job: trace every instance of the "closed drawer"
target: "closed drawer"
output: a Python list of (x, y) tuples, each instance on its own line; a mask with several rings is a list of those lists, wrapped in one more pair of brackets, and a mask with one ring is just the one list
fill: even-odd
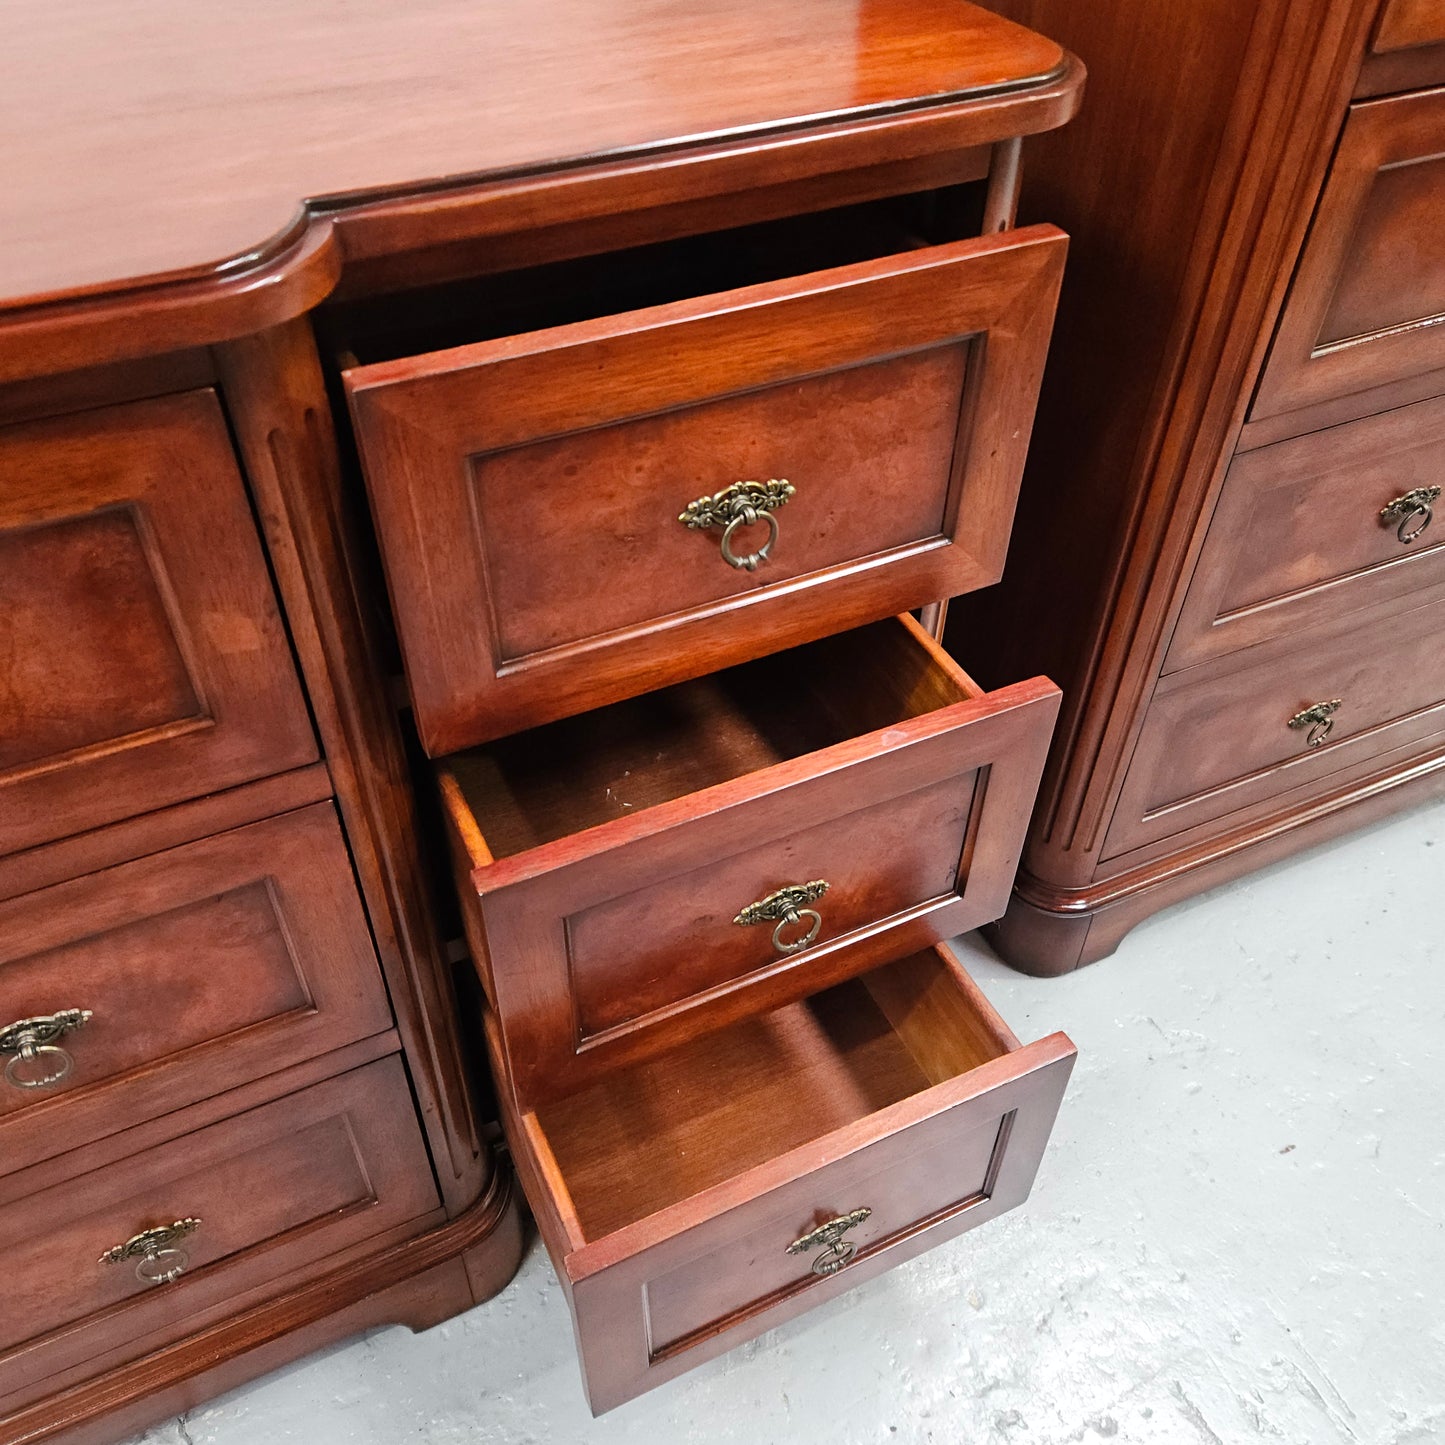
[(1377, 27), (1372, 48), (1377, 53), (1386, 53), (1426, 45), (1445, 44), (1445, 0), (1386, 0)]
[(318, 754), (217, 396), (204, 390), (0, 429), (0, 654), (4, 659), (4, 705), (0, 709), (0, 853), (12, 852), (313, 761)]
[[(556, 1094), (705, 1028), (794, 999), (892, 957), (990, 921), (1005, 908), (1058, 704), (1058, 691), (1043, 678), (984, 694), (910, 618), (892, 619), (455, 756), (442, 766), (441, 781), (471, 940), (505, 1035), (511, 1077), (527, 1101)], [(802, 888), (792, 922), (784, 901), (752, 909), (790, 887)]]
[[(785, 227), (786, 248), (768, 227), (731, 243), (709, 238), (727, 264), (656, 265), (664, 304), (396, 360), (354, 365), (344, 372), (422, 741), (435, 756), (993, 582), (1000, 574), (1067, 242), (1051, 227), (906, 251), (896, 233), (850, 248), (878, 258), (797, 275), (853, 238), (843, 223), (811, 245)], [(715, 268), (726, 281), (753, 274), (786, 277), (700, 296)], [(652, 294), (606, 272), (586, 294)], [(730, 490), (745, 482), (761, 490), (751, 501)]]
[(1236, 455), (1225, 482), (1166, 661), (1168, 671), (1343, 617), (1351, 612), (1445, 578), (1445, 526), (1434, 516), (1445, 479), (1445, 400), (1432, 400)]
[[(28, 1195), (16, 1182), (0, 1207), (0, 1235), (5, 1241), (7, 1311), (0, 1323), (0, 1398), (38, 1394), (46, 1378), (102, 1355), (111, 1363), (137, 1340), (149, 1348), (182, 1335), (211, 1309), (301, 1282), (344, 1252), (420, 1219), (438, 1203), (402, 1065), (394, 1055), (180, 1138), (161, 1147)], [(193, 1219), (196, 1229), (173, 1242), (185, 1254), (153, 1258), (141, 1241), (119, 1262), (103, 1258), (147, 1230)], [(164, 1274), (181, 1264), (184, 1272), (157, 1287), (139, 1276)]]
[(735, 1024), (534, 1111), (504, 1108), (513, 1155), (573, 1312), (584, 1380), (597, 1414), (1023, 1201), (1029, 1192), (1074, 1060), (1074, 1047), (1062, 1033), (1022, 1047), (952, 957), (940, 949), (917, 954), (785, 1008)]
[(1445, 207), (1445, 90), (1438, 89), (1355, 104), (1351, 109), (1300, 260), (1252, 412), (1254, 418), (1270, 416), (1445, 367), (1445, 244), (1445, 231), (1437, 222)]
[[(389, 1008), (337, 821), (331, 804), (319, 804), (0, 903), (0, 1174), (258, 1078), (391, 1027)], [(89, 1014), (82, 1026), (46, 1041), (66, 1013)], [(27, 1041), (40, 1052), (22, 1057)]]
[[(1165, 677), (1150, 704), (1106, 844), (1105, 856), (1113, 857), (1325, 780), (1344, 769), (1438, 736), (1445, 728), (1445, 593), (1440, 588), (1361, 613), (1356, 625), (1328, 630), (1262, 650), (1257, 658), (1231, 659)], [(1305, 710), (1340, 703), (1316, 728)]]

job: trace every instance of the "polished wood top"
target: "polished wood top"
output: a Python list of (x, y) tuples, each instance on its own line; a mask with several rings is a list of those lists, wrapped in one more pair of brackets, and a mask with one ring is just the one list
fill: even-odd
[(183, 0), (73, 0), (28, 6), (0, 53), (0, 311), (127, 285), (143, 277), (211, 274), (234, 257), (238, 270), (302, 232), (307, 217), (350, 197), (415, 193), (449, 180), (523, 174), (862, 116), (911, 111), (1046, 83), (1066, 65), (1058, 45), (960, 0), (358, 0), (257, 0), (238, 6)]

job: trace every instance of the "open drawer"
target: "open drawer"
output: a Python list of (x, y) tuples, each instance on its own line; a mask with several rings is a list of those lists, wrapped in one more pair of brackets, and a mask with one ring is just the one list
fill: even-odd
[(535, 1110), (519, 1110), (503, 1087), (504, 1118), (517, 1167), (573, 1313), (584, 1379), (592, 1409), (598, 1414), (884, 1270), (1021, 1203), (1028, 1195), (1074, 1061), (1075, 1048), (1061, 1032), (1022, 1047), (950, 954), (940, 948), (910, 956), (778, 1011), (744, 1020)]
[(991, 921), (1005, 909), (1058, 705), (1059, 691), (1044, 678), (984, 693), (910, 617), (890, 619), (456, 755), (438, 766), (468, 936), (503, 1032), (510, 1079), (528, 1104), (569, 1092), (619, 1066), (741, 1017), (792, 1001), (897, 956)]
[[(849, 211), (589, 259), (581, 273), (492, 280), (484, 297), (421, 299), (377, 345), (351, 336), (343, 377), (382, 551), (420, 737), (433, 757), (991, 583), (1000, 576), (1067, 244), (1048, 226), (926, 247), (869, 212)], [(410, 355), (409, 347), (481, 335), (493, 336)]]

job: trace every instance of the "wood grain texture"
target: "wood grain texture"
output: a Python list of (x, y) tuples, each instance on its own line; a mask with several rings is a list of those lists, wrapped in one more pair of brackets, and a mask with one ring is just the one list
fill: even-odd
[[(437, 1204), (400, 1061), (392, 1058), (319, 1085), (56, 1189), (27, 1192), (4, 1208), (8, 1277), (18, 1307), (0, 1336), (0, 1382), (8, 1402), (23, 1406), (44, 1390), (46, 1378), (163, 1328), (174, 1338), (184, 1333), (188, 1317), (219, 1301), (317, 1270), (328, 1255), (422, 1218)], [(181, 1278), (157, 1290), (137, 1280), (132, 1266), (97, 1263), (103, 1252), (141, 1230), (190, 1215), (202, 1218), (201, 1229), (186, 1242), (192, 1264)]]
[[(0, 295), (8, 301), (199, 269), (254, 252), (293, 229), (302, 202), (423, 187), (462, 177), (532, 169), (729, 134), (750, 134), (1036, 84), (1059, 71), (1064, 58), (1057, 45), (969, 6), (934, 0), (812, 0), (784, 11), (762, 3), (694, 5), (684, 12), (654, 0), (573, 0), (477, 6), (439, 0), (417, 6), (264, 3), (241, 16), (197, 11), (161, 0), (142, 12), (109, 0), (89, 0), (62, 13), (35, 15), (9, 48), (0, 75), (0, 132), (26, 142), (6, 144), (8, 221)], [(477, 97), (484, 96), (486, 124), (478, 126)]]
[(198, 391), (0, 430), (0, 698), (0, 854), (17, 851), (184, 799), (311, 762), (318, 754), (216, 394)]
[(324, 383), (310, 327), (304, 320), (218, 349), (216, 357), (237, 437), (259, 504), (270, 555), (336, 788), (338, 804), (367, 908), (437, 1174), (448, 1210), (463, 1211), (486, 1189), (495, 1161), (480, 1140), (475, 1106), (457, 1032), (453, 985), (438, 937), (432, 879), (427, 870), (407, 759), (385, 681), (385, 627), (378, 615), (382, 592), (357, 533), (362, 520), (346, 505)]
[[(1445, 730), (1445, 651), (1439, 641), (1445, 621), (1445, 592), (1440, 587), (1348, 617), (1346, 624), (1287, 639), (1282, 646), (1248, 652), (1174, 674), (1162, 682), (1148, 711), (1122, 796), (1103, 851), (1108, 859), (1317, 781), (1353, 762), (1382, 755)], [(1342, 699), (1326, 743), (1308, 748), (1304, 731), (1288, 728), (1287, 720), (1312, 703)]]
[(321, 762), (130, 819), (53, 843), (0, 858), (0, 900), (18, 897), (78, 877), (331, 798), (333, 790), (328, 770)]
[[(870, 976), (699, 1040), (534, 1114), (505, 1113), (528, 1192), (549, 1200), (540, 1210), (542, 1232), (572, 1305), (584, 1375), (594, 1413), (605, 1410), (936, 1243), (1016, 1205), (1027, 1195), (1075, 1054), (1063, 1034), (1011, 1051), (1000, 1046), (1008, 1030), (993, 1017), (961, 1035), (954, 1028), (959, 1007), (993, 1013), (974, 990), (939, 982), (963, 971), (942, 951), (901, 960), (880, 971), (877, 997)], [(861, 1248), (853, 1263), (835, 1276), (817, 1276), (785, 1246), (816, 1223), (865, 1204), (874, 1214), (851, 1235)], [(659, 1119), (668, 1144), (658, 1148)]]
[[(993, 581), (1001, 565), (1065, 248), (1059, 232), (1043, 227), (1002, 237), (962, 242), (512, 338), (352, 369), (345, 374), (423, 743), (433, 756)], [(797, 389), (804, 379), (969, 339), (972, 375), (963, 403), (934, 389), (928, 431), (957, 422), (948, 492), (931, 483), (935, 522), (922, 539), (890, 549), (839, 527), (812, 497), (860, 498), (869, 469), (922, 465), (936, 446), (896, 427), (902, 414), (870, 423), (851, 410), (839, 430), (859, 426), (858, 449), (821, 468), (818, 396), (803, 394), (807, 428), (763, 428), (771, 474), (796, 478), (803, 536), (819, 528), (825, 539), (799, 559), (816, 570), (798, 576), (780, 539), (777, 583), (763, 564), (754, 580), (719, 561), (715, 539), (682, 529), (676, 514), (711, 484), (743, 479), (759, 456), (713, 412), (696, 413), (675, 465), (620, 471), (623, 498), (637, 485), (645, 502), (587, 508), (594, 439), (549, 445), (539, 462), (556, 511), (588, 521), (542, 554), (555, 569), (579, 551), (639, 561), (618, 573), (581, 563), (580, 574), (629, 599), (621, 613), (604, 597), (594, 607), (613, 630), (516, 659), (505, 641), (520, 626), (500, 614), (517, 596), (501, 590), (488, 561), (514, 541), (489, 534), (487, 470), (505, 449), (770, 388)]]
[(1436, 87), (1445, 84), (1445, 43), (1433, 43), (1409, 48), (1373, 52), (1365, 57), (1355, 84), (1354, 93), (1357, 98), (1365, 99)]
[[(1068, 700), (1028, 841), (1019, 889), (1065, 904), (1100, 880), (1102, 849), (1194, 563), (1329, 163), (1378, 7), (1370, 0), (1346, 0), (1305, 8), (1283, 3), (1164, 7), (1148, 4), (1081, 7), (1054, 0), (998, 0), (1012, 17), (1050, 30), (1091, 65), (1095, 91), (1077, 125), (1032, 145), (1021, 214), (1046, 214), (1075, 233), (1073, 257), (1019, 512), (1034, 524), (1013, 552), (1001, 586), (951, 605), (950, 641), (986, 681), (1036, 668), (1060, 679)], [(1176, 75), (1147, 56), (1186, 52), (1210, 57), (1181, 106)]]
[(49, 1089), (23, 1090), (0, 1084), (0, 1173), (12, 1170), (391, 1027), (391, 1015), (334, 812), (324, 804), (143, 858), (0, 905), (0, 1020), (7, 1022), (79, 1006), (94, 1014), (84, 1028), (63, 1040), (75, 1062), (72, 1074)]
[(1351, 107), (1251, 414), (1260, 418), (1315, 403), (1346, 392), (1377, 386), (1445, 365), (1445, 334), (1437, 323), (1445, 313), (1445, 246), (1436, 223), (1445, 195), (1445, 89), (1358, 103)]
[(1081, 889), (1052, 889), (1026, 876), (1012, 897), (1007, 914), (984, 930), (989, 942), (1012, 967), (1037, 976), (1056, 976), (1109, 956), (1130, 930), (1159, 910), (1381, 820), (1406, 807), (1425, 805), (1445, 797), (1445, 739), (1438, 739), (1333, 775), (1329, 790), (1300, 798), (1284, 795), (1273, 806), (1223, 830), (1208, 827), (1189, 845), (1176, 847)]
[[(465, 1217), (502, 1187), (474, 1127), (403, 749), (382, 676), (386, 628), (371, 614), (378, 594), (339, 475), (320, 372), (301, 313), (323, 298), (353, 255), (403, 285), (489, 233), (542, 233), (543, 249), (581, 220), (566, 249), (639, 229), (695, 228), (749, 187), (766, 216), (795, 184), (797, 208), (980, 175), (977, 152), (1000, 138), (1060, 122), (1076, 103), (1081, 74), (1054, 45), (948, 0), (809, 0), (802, 12), (715, 6), (702, 16), (659, 4), (558, 0), (548, 13), (461, 10), (447, 0), (408, 13), (271, 6), (238, 27), (232, 19), (91, 5), (27, 35), (24, 74), (0, 103), (53, 117), (5, 180), (18, 205), (0, 264), (0, 376), (29, 375), (212, 342), (228, 416), (248, 470), (379, 948), (445, 1207)], [(372, 1062), (399, 1039), (386, 1029), (361, 1038), (313, 1037), (310, 1057), (234, 1080), (221, 1059), (210, 1082), (230, 1090), (189, 1105), (172, 1075), (166, 1113), (138, 1123), (0, 1178), (0, 1205), (26, 1225), (64, 1191), (75, 1209), (49, 1208), (44, 1221), (87, 1242), (91, 1205), (110, 1198), (161, 1209), (148, 1190), (199, 1169), (207, 1221), (234, 1205), (247, 1224), (173, 1288), (137, 1300), (68, 1296), (37, 1311), (38, 1255), (23, 1258), (19, 1317), (43, 1331), (0, 1358), (25, 1383), (7, 1396), (6, 1440), (94, 1436), (102, 1418), (141, 1424), (144, 1391), (189, 1404), (187, 1376), (219, 1383), (286, 1354), (285, 1326), (324, 1335), (322, 1308), (281, 1276), (320, 1282), (355, 1321), (376, 1319), (363, 1295), (401, 1279), (393, 1252), (440, 1216), (400, 1059)], [(213, 999), (205, 1028), (260, 1036), (271, 1017), (306, 1014), (308, 980), (293, 986), (277, 936), (273, 885), (219, 876), (206, 896), (149, 916), (49, 950), (89, 949), (135, 925), (151, 932), (106, 954), (94, 976), (223, 936), (249, 955), (230, 957), (235, 1000), (268, 1017), (226, 1016)], [(132, 734), (213, 702), (181, 637), (169, 651), (157, 619), (194, 617), (193, 602), (173, 608), (159, 574), (107, 515), (88, 544), (122, 603), (132, 658), (100, 645), (88, 670)], [(919, 415), (937, 432), (882, 481), (908, 480), (931, 449), (933, 484), (946, 471), (956, 413), (936, 404), (980, 389), (957, 347), (948, 357), (876, 358), (890, 370), (870, 404), (894, 410), (854, 450), (919, 443)], [(210, 814), (192, 798), (151, 827), (129, 820), (92, 843), (41, 843), (9, 877), (53, 876), (123, 845), (200, 854), (214, 843), (178, 836)], [(487, 1236), (468, 1234), (461, 1266), (474, 1296), (497, 1288), (516, 1263), (515, 1216), (491, 1211)], [(986, 846), (987, 816), (949, 804), (935, 822), (997, 892), (1012, 862)], [(1037, 294), (1016, 299), (1031, 331), (1011, 383), (1031, 398), (1048, 318)], [(1032, 781), (989, 762), (996, 817), (1020, 827)], [(178, 887), (186, 871), (159, 853), (126, 864), (131, 895)], [(25, 187), (48, 187), (56, 156), (80, 136), (56, 216), (41, 216)], [(424, 1319), (457, 1307), (453, 1269), (400, 1302)], [(1039, 681), (1016, 698), (1040, 750), (1057, 698)], [(1011, 491), (982, 497), (984, 543), (996, 572)], [(25, 420), (78, 394), (66, 380), (49, 396), (24, 386), (0, 399)], [(86, 748), (85, 719), (55, 714), (33, 747)], [(351, 971), (363, 940), (353, 910), (328, 949), (327, 968)], [(7, 572), (34, 592), (63, 570), (38, 552)], [(337, 882), (335, 858), (317, 841), (307, 885)], [(979, 445), (1010, 454), (1021, 448), (1028, 417)], [(73, 918), (98, 881), (58, 882)], [(935, 656), (956, 704), (979, 690)], [(353, 1081), (385, 1077), (337, 1110), (325, 1102)], [(486, 48), (485, 117), (470, 42)], [(63, 98), (47, 90), (60, 53), (69, 61)], [(914, 814), (908, 840), (924, 847), (931, 815)], [(211, 1156), (223, 1135), (240, 1148), (240, 1162)], [(941, 690), (924, 678), (911, 699), (922, 709)], [(297, 796), (300, 780), (267, 788), (272, 802)], [(273, 777), (297, 780), (304, 764), (283, 758)], [(790, 78), (777, 68), (780, 52), (809, 67)], [(415, 1250), (410, 1268), (433, 1268), (442, 1256)], [(957, 498), (925, 500), (950, 523)], [(1001, 325), (987, 337), (991, 354), (1011, 343)], [(866, 392), (871, 377), (854, 374), (836, 385)], [(362, 1014), (377, 994), (347, 1001)], [(223, 778), (231, 792), (262, 785)], [(771, 429), (803, 431), (784, 415)]]
[[(381, 1324), (403, 1323), (418, 1331), (495, 1294), (520, 1262), (523, 1245), (518, 1196), (509, 1171), (498, 1171), (481, 1197), (460, 1216), (398, 1239), (382, 1239), (375, 1248), (345, 1255), (323, 1271), (197, 1327), (175, 1342), (144, 1340), (126, 1359), (52, 1393), (46, 1400), (0, 1414), (0, 1428), (8, 1445), (109, 1445), (120, 1435), (142, 1430), (336, 1340)], [(504, 1275), (480, 1266), (474, 1276), (483, 1288), (473, 1292), (468, 1266), (474, 1256), (503, 1264)]]
[[(1042, 678), (980, 697), (908, 618), (837, 637), (622, 707), (624, 718), (651, 721), (646, 730), (580, 718), (567, 744), (525, 739), (456, 761), (445, 796), (461, 875), (470, 870), (469, 931), (485, 947), (485, 976), (508, 1048), (510, 1082), (525, 1103), (556, 1096), (698, 1032), (790, 1000), (994, 917), (1002, 910), (1057, 702), (1057, 691)], [(817, 941), (799, 953), (778, 954), (766, 929), (734, 926), (736, 912), (779, 887), (826, 877), (838, 890), (816, 906), (825, 923)], [(504, 841), (520, 834), (505, 818), (526, 811), (530, 792), (539, 795), (544, 822), (533, 845), (509, 854), (488, 838), (489, 817), (501, 812)], [(575, 833), (549, 825), (545, 812), (559, 807), (581, 825)], [(879, 704), (891, 694), (898, 705), (880, 716)]]
[(1371, 48), (1376, 53), (1402, 50), (1424, 45), (1445, 44), (1445, 4), (1440, 0), (1387, 0), (1383, 5)]
[(1164, 665), (1166, 672), (1326, 623), (1387, 597), (1403, 598), (1412, 591), (1445, 579), (1445, 526), (1432, 519), (1413, 543), (1400, 542), (1398, 520), (1384, 522), (1379, 514), (1387, 504), (1414, 489), (1440, 485), (1445, 434), (1445, 401), (1436, 399), (1236, 455), (1219, 498)]

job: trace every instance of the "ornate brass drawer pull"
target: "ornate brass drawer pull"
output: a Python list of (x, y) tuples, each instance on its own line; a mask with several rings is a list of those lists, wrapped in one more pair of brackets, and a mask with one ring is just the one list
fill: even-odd
[(34, 1089), (48, 1087), (61, 1081), (71, 1073), (74, 1061), (69, 1052), (54, 1041), (81, 1027), (93, 1016), (90, 1010), (68, 1009), (49, 1015), (18, 1020), (0, 1028), (0, 1054), (11, 1054), (4, 1067), (4, 1079), (14, 1087)]
[(1343, 704), (1341, 698), (1317, 703), (1301, 711), (1288, 720), (1288, 727), (1295, 729), (1309, 729), (1306, 740), (1308, 746), (1314, 748), (1323, 745), (1331, 733), (1334, 723), (1334, 715)]
[(99, 1263), (120, 1263), (136, 1259), (135, 1273), (138, 1279), (153, 1286), (163, 1285), (177, 1279), (189, 1265), (189, 1254), (176, 1243), (195, 1232), (203, 1223), (200, 1218), (188, 1217), (167, 1225), (150, 1228), (133, 1236), (122, 1244), (112, 1248), (100, 1256)]
[[(784, 955), (797, 952), (811, 944), (821, 931), (822, 919), (818, 912), (802, 905), (815, 901), (828, 891), (830, 884), (824, 880), (816, 880), (800, 885), (789, 885), (743, 908), (733, 921), (738, 925), (750, 925), (771, 921), (776, 922), (771, 937), (775, 948)], [(812, 921), (804, 935), (787, 941), (781, 936), (785, 928), (802, 922), (806, 918)]]
[(1379, 514), (1383, 525), (1398, 523), (1397, 534), (1399, 541), (1406, 545), (1413, 543), (1430, 525), (1433, 518), (1433, 505), (1442, 496), (1442, 488), (1438, 486), (1414, 489), (1391, 501)]
[[(679, 521), (691, 529), (702, 530), (719, 527), (723, 529), (720, 545), (722, 558), (732, 567), (752, 571), (766, 560), (779, 535), (779, 524), (772, 514), (795, 494), (795, 487), (785, 479), (772, 479), (765, 482), (743, 481), (731, 485), (713, 495), (700, 498), (690, 503), (679, 516)], [(740, 557), (732, 550), (732, 541), (738, 529), (759, 522), (768, 527), (768, 539), (754, 552)]]
[(818, 1246), (823, 1251), (810, 1262), (812, 1273), (822, 1276), (832, 1275), (842, 1269), (856, 1254), (857, 1246), (854, 1241), (843, 1239), (844, 1234), (871, 1217), (871, 1208), (863, 1207), (828, 1221), (805, 1234), (788, 1245), (785, 1252), (791, 1255), (803, 1254)]

